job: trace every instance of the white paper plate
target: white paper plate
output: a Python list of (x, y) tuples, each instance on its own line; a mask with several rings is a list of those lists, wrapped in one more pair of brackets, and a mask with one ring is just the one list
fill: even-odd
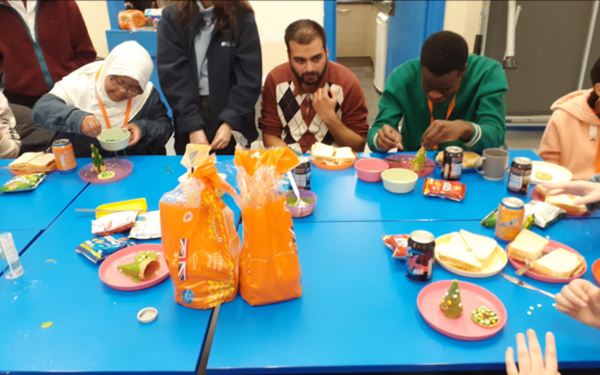
[[(573, 175), (570, 171), (563, 167), (555, 164), (545, 162), (537, 161), (533, 161), (532, 165), (531, 184), (537, 185), (538, 184), (552, 183), (572, 181)], [(547, 173), (553, 176), (553, 179), (548, 181), (541, 180), (535, 177), (535, 174), (539, 172)]]
[[(457, 275), (470, 278), (485, 278), (493, 276), (501, 272), (507, 264), (508, 260), (506, 253), (500, 246), (497, 246), (490, 264), (479, 273), (466, 271), (455, 268), (441, 261), (437, 251), (435, 253), (435, 257), (438, 264), (448, 271)], [(444, 243), (450, 241), (450, 234), (439, 237), (436, 240), (436, 244)]]

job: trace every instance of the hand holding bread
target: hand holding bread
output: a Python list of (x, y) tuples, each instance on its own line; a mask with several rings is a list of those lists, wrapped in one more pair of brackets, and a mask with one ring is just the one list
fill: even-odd
[(575, 205), (583, 205), (600, 202), (600, 184), (598, 183), (587, 181), (572, 181), (568, 182), (564, 182), (552, 184), (538, 185), (538, 192), (543, 193), (548, 196), (554, 196), (566, 194), (569, 195), (578, 196), (573, 203)]

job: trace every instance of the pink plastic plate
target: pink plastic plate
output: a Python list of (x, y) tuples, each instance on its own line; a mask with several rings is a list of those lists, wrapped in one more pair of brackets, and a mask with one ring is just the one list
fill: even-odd
[(128, 160), (124, 159), (116, 158), (111, 159), (106, 159), (105, 162), (108, 171), (114, 171), (116, 175), (112, 178), (108, 179), (99, 179), (93, 167), (93, 164), (91, 163), (80, 169), (79, 174), (80, 178), (89, 183), (96, 184), (105, 184), (115, 182), (123, 179), (130, 175), (132, 171), (133, 167), (133, 163)]
[[(168, 267), (163, 252), (162, 246), (157, 244), (143, 244), (125, 248), (113, 254), (103, 261), (99, 269), (99, 275), (102, 281), (111, 288), (123, 291), (135, 291), (150, 288), (164, 281), (169, 275)], [(123, 265), (134, 262), (137, 255), (144, 251), (152, 251), (159, 254), (159, 261), (161, 266), (154, 278), (138, 282), (134, 282), (131, 277), (126, 276), (119, 271), (117, 267)]]
[[(418, 296), (417, 301), (419, 310), (425, 321), (434, 329), (440, 333), (454, 339), (466, 341), (478, 341), (487, 339), (498, 333), (505, 325), (507, 321), (507, 313), (503, 304), (494, 294), (487, 290), (474, 284), (466, 282), (459, 282), (459, 287), (463, 309), (462, 315), (455, 319), (447, 319), (442, 310), (438, 307), (442, 299), (452, 283), (451, 279), (433, 283), (422, 289)], [(499, 323), (495, 327), (489, 328), (485, 328), (478, 325), (471, 320), (471, 314), (474, 309), (483, 306), (495, 311), (499, 318)]]
[[(408, 169), (410, 170), (412, 161), (416, 155), (408, 155), (400, 153), (401, 154), (397, 154), (391, 155), (385, 158), (385, 160), (395, 160), (401, 162), (388, 162), (390, 168), (397, 168)], [(426, 158), (425, 162), (425, 166), (422, 172), (417, 175), (420, 177), (424, 177), (430, 175), (434, 171), (436, 164), (432, 159)]]
[[(531, 195), (532, 199), (537, 201), (544, 202), (545, 202), (545, 198), (540, 194), (538, 193), (537, 186), (534, 186), (532, 190), (531, 191)], [(571, 216), (580, 216), (585, 215), (589, 213), (589, 211), (582, 212), (572, 211), (566, 211), (567, 214)]]
[[(549, 283), (558, 284), (565, 284), (571, 281), (584, 275), (587, 270), (587, 263), (584, 258), (585, 265), (583, 271), (577, 275), (567, 279), (554, 278), (540, 274), (532, 268), (525, 273), (524, 275), (536, 280)], [(543, 253), (546, 254), (556, 249), (561, 248), (581, 256), (577, 251), (565, 245), (555, 241), (551, 240), (548, 245), (544, 250)], [(516, 269), (522, 268), (525, 264), (525, 263), (514, 259), (508, 256), (508, 260), (512, 266)], [(506, 247), (507, 256), (508, 254), (508, 250), (512, 242), (510, 242)]]

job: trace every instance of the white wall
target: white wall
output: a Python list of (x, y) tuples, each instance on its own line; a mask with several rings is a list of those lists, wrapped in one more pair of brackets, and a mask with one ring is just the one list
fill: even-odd
[(106, 58), (108, 54), (108, 48), (105, 31), (110, 29), (110, 23), (106, 1), (97, 1), (75, 0), (78, 6), (86, 24), (89, 35), (98, 55)]
[(460, 1), (454, 0), (452, 1), (446, 1), (446, 8), (444, 22), (444, 29), (458, 33), (465, 38), (469, 46), (469, 52), (472, 54), (474, 45), (475, 38), (478, 32), (481, 7), (482, 7), (483, 1), (479, 0), (473, 1)]
[(323, 25), (324, 15), (324, 2), (321, 0), (317, 1), (313, 0), (303, 1), (272, 1), (250, 0), (250, 3), (254, 9), (262, 48), (263, 68), (263, 76), (266, 76), (271, 69), (278, 65), (287, 61), (287, 54), (284, 39), (284, 33), (287, 26), (291, 23), (299, 19), (311, 19)]

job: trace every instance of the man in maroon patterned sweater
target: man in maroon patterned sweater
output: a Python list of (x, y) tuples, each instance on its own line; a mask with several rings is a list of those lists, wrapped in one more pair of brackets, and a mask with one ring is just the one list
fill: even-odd
[(261, 115), (259, 119), (259, 126), (263, 133), (264, 144), (268, 147), (288, 146), (296, 151), (307, 152), (315, 142), (319, 142), (341, 147), (350, 147), (357, 152), (363, 152), (369, 127), (367, 120), (368, 113), (362, 89), (355, 75), (347, 68), (328, 60), (325, 31), (319, 24), (310, 20), (300, 20), (288, 25), (285, 34), (289, 62), (276, 67), (267, 76), (262, 93)]
[(96, 60), (96, 53), (89, 36), (82, 16), (74, 0), (55, 1), (33, 0), (0, 0), (0, 73), (4, 73), (4, 94), (10, 103), (23, 105), (31, 108), (40, 97), (51, 90), (54, 84), (73, 71)]

